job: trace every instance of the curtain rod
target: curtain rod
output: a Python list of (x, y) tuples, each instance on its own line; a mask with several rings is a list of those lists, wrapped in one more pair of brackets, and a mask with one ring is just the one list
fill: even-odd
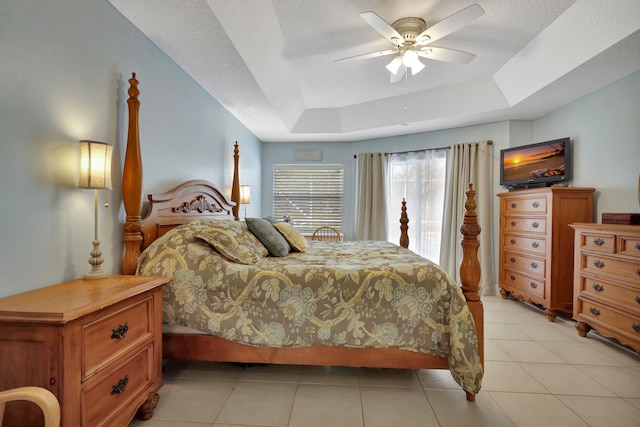
[[(428, 148), (417, 150), (413, 150), (397, 152), (391, 152), (379, 153), (377, 154), (392, 155), (397, 155), (414, 153), (418, 153), (430, 151), (446, 150), (451, 148), (451, 146), (445, 146), (447, 147)], [(492, 145), (492, 141), (490, 139), (487, 144)], [(357, 155), (354, 155), (354, 158), (357, 158)], [(475, 143), (476, 147), (479, 143)]]

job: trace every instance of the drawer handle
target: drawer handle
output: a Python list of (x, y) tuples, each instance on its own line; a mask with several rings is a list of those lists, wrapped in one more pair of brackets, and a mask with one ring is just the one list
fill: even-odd
[(514, 281), (515, 279), (516, 281), (516, 277), (514, 275), (510, 275), (510, 280)]
[(516, 258), (512, 257), (510, 258), (510, 262), (515, 263), (516, 262)]
[(639, 305), (640, 303), (640, 296), (636, 296), (635, 299), (635, 300)]
[(514, 245), (516, 244), (516, 240), (515, 239), (511, 239), (510, 242), (513, 246)]
[(120, 325), (115, 329), (112, 330), (112, 332), (111, 339), (115, 339), (119, 340), (124, 339), (129, 329), (128, 325), (128, 321), (127, 323), (126, 321), (124, 325)]
[(640, 242), (636, 242), (638, 243), (635, 243), (635, 248), (638, 250), (640, 250)]
[(593, 263), (596, 268), (603, 268), (605, 265), (604, 261), (598, 260), (597, 260)]
[(111, 396), (112, 395), (118, 395), (124, 393), (125, 390), (129, 380), (128, 379), (128, 375), (125, 375), (125, 377), (120, 379), (116, 384), (112, 386)]
[(596, 292), (600, 292), (604, 290), (604, 287), (597, 283), (594, 283), (592, 286), (592, 287)]
[(536, 242), (533, 242), (532, 245), (533, 248), (538, 248), (539, 246), (540, 245)]
[(535, 201), (536, 202), (532, 202), (534, 203), (532, 204), (534, 208), (538, 208), (540, 206), (539, 202)]
[(601, 314), (599, 310), (597, 308), (593, 307), (592, 307), (588, 310), (595, 316), (599, 316)]
[(601, 238), (595, 238), (593, 241), (593, 243), (597, 246), (602, 246), (605, 242), (605, 240)]
[(538, 284), (534, 282), (531, 282), (530, 284), (531, 288), (536, 289), (538, 286)]
[(537, 222), (533, 222), (532, 225), (533, 228), (537, 228), (539, 227), (539, 223)]
[(517, 204), (516, 203), (512, 203), (511, 206), (511, 208), (515, 209), (517, 206)]
[(640, 269), (637, 269), (636, 271), (636, 275), (640, 276)]
[(531, 267), (535, 269), (538, 268), (538, 264), (536, 262), (532, 262), (531, 265)]
[(515, 227), (517, 223), (515, 222), (517, 221), (511, 221), (511, 226), (514, 227)]
[(637, 333), (640, 333), (640, 324), (633, 323), (632, 325), (632, 329)]

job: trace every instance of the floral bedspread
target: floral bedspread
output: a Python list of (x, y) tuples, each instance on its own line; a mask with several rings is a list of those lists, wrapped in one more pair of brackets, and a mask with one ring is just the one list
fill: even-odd
[(255, 346), (282, 347), (300, 347), (314, 345), (357, 347), (390, 347), (447, 357), (452, 375), (464, 390), (475, 393), (479, 390), (483, 372), (477, 351), (477, 337), (473, 319), (460, 289), (438, 266), (408, 250), (387, 242), (376, 241), (342, 242), (311, 242), (307, 252), (292, 252), (286, 257), (265, 257), (256, 263), (247, 265), (230, 262), (209, 245), (194, 235), (200, 225), (177, 227), (148, 247), (139, 259), (138, 274), (171, 276), (174, 280), (164, 288), (163, 319), (165, 323), (183, 325), (233, 341)]

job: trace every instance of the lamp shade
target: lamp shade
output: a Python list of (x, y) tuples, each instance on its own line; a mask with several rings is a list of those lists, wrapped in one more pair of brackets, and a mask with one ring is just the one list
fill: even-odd
[(80, 170), (79, 187), (91, 189), (112, 189), (111, 172), (112, 146), (102, 142), (84, 140), (80, 142)]
[(248, 185), (243, 185), (241, 186), (240, 187), (240, 203), (243, 204), (250, 204), (250, 186)]

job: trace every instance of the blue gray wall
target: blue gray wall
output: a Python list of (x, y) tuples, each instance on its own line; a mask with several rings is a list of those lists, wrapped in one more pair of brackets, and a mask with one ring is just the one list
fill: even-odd
[[(88, 261), (94, 227), (93, 191), (77, 189), (78, 159), (78, 141), (85, 138), (114, 144), (113, 191), (100, 191), (100, 203), (109, 202), (109, 209), (100, 208), (99, 235), (105, 260), (103, 270), (118, 274), (122, 255), (121, 232), (124, 213), (121, 204), (121, 174), (128, 122), (126, 103), (129, 76), (135, 71), (140, 82), (140, 133), (144, 166), (144, 193), (163, 192), (182, 181), (190, 179), (206, 179), (230, 187), (232, 176), (232, 146), (237, 139), (241, 147), (241, 181), (259, 189), (261, 144), (253, 135), (105, 0), (2, 0), (0, 6), (0, 154), (0, 296), (13, 294), (82, 276), (90, 270)], [(255, 190), (248, 212), (259, 212), (260, 192)]]

